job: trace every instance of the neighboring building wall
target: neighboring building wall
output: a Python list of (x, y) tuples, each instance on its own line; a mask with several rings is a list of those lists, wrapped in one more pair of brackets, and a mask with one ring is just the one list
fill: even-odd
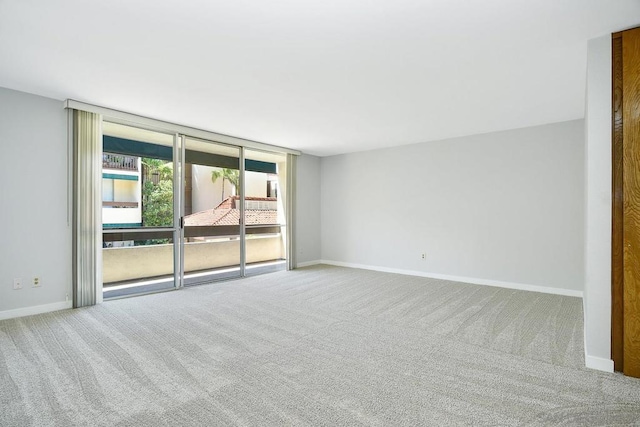
[(267, 197), (267, 180), (268, 174), (258, 172), (246, 171), (245, 174), (246, 181), (245, 192), (246, 197)]
[(139, 226), (142, 222), (142, 218), (141, 207), (136, 208), (102, 208), (102, 222), (108, 226), (123, 226), (132, 225)]
[[(210, 209), (216, 206), (223, 200), (222, 195), (222, 189), (223, 181), (220, 177), (214, 184), (211, 179), (211, 172), (217, 168), (200, 165), (192, 165), (192, 213)], [(224, 190), (225, 198), (233, 194), (233, 186), (225, 180), (224, 185)]]
[[(199, 165), (192, 165), (192, 213), (214, 208), (223, 201), (222, 192), (223, 179), (219, 177), (214, 184), (211, 179), (211, 172), (220, 168)], [(247, 171), (245, 172), (246, 182), (245, 191), (247, 196), (258, 197), (266, 197), (266, 192), (267, 174)], [(224, 193), (224, 199), (232, 195), (237, 195), (231, 184), (225, 180)]]
[[(141, 159), (137, 157), (138, 167), (138, 171), (131, 171), (103, 168), (103, 177), (102, 181), (103, 189), (103, 202), (107, 201), (112, 202), (137, 202), (137, 207), (102, 207), (102, 223), (108, 226), (125, 226), (129, 224), (133, 226), (142, 224), (142, 192)], [(124, 179), (104, 178), (105, 174), (107, 176), (122, 176), (135, 177), (135, 180)]]
[(114, 196), (114, 180), (112, 179), (107, 179), (103, 178), (102, 181), (102, 200), (105, 201), (115, 201)]
[[(5, 161), (0, 169), (0, 180), (3, 184), (0, 223), (5, 225), (0, 253), (0, 318), (11, 317), (70, 306), (71, 292), (71, 214), (69, 210), (68, 173), (67, 115), (60, 101), (0, 88), (0, 137)], [(22, 278), (23, 290), (13, 290), (13, 278)], [(31, 284), (34, 276), (39, 276), (42, 286), (34, 289)]]
[(124, 180), (120, 180), (116, 179), (114, 182), (114, 201), (123, 202), (141, 202), (141, 188), (139, 179), (135, 181)]
[(611, 219), (612, 201), (611, 190), (612, 186), (611, 117), (611, 37), (609, 35), (588, 41), (587, 101), (586, 108), (586, 193), (585, 294), (585, 346), (587, 366), (610, 371), (614, 370), (611, 358)]
[(440, 275), (460, 279), (530, 285), (557, 289), (560, 293), (581, 294), (584, 279), (584, 120), (576, 120), (562, 123), (330, 157), (321, 158), (321, 191), (322, 259), (343, 263), (386, 268), (428, 275)]

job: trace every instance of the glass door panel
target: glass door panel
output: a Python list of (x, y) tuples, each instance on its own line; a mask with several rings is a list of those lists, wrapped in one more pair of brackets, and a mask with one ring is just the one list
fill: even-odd
[(246, 259), (245, 276), (286, 269), (285, 253), (286, 243), (285, 215), (286, 179), (286, 155), (255, 150), (245, 149), (245, 201)]
[(177, 232), (174, 195), (174, 139), (174, 135), (106, 121), (103, 124), (102, 195), (103, 249), (103, 294), (106, 298), (175, 288), (176, 275), (175, 236)]
[(183, 215), (183, 255), (184, 285), (187, 286), (240, 276), (240, 257), (241, 253), (239, 183), (240, 148), (189, 137), (184, 137), (184, 155), (183, 174), (184, 180)]

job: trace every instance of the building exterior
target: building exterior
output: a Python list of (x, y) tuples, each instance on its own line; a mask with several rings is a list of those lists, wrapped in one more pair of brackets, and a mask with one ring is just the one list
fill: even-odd
[(142, 225), (142, 190), (141, 161), (140, 157), (129, 156), (110, 153), (103, 153), (102, 182), (102, 220), (104, 228), (138, 227)]

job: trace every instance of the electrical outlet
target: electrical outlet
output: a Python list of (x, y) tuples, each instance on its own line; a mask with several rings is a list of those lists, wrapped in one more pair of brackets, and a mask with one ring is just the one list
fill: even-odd
[(41, 282), (39, 276), (38, 278), (37, 276), (33, 278), (33, 282), (32, 287), (39, 287), (41, 286)]
[(422, 253), (421, 256), (421, 258), (423, 261), (426, 260), (426, 253)]
[(14, 278), (13, 283), (13, 289), (16, 290), (22, 289), (22, 279), (20, 278)]

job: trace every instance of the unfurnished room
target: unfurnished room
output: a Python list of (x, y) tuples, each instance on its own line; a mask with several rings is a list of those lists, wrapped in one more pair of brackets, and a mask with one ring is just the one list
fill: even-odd
[(3, 150), (0, 222), (5, 225), (0, 260), (0, 426), (640, 426), (640, 0), (406, 0), (160, 1), (0, 0), (0, 140)]

